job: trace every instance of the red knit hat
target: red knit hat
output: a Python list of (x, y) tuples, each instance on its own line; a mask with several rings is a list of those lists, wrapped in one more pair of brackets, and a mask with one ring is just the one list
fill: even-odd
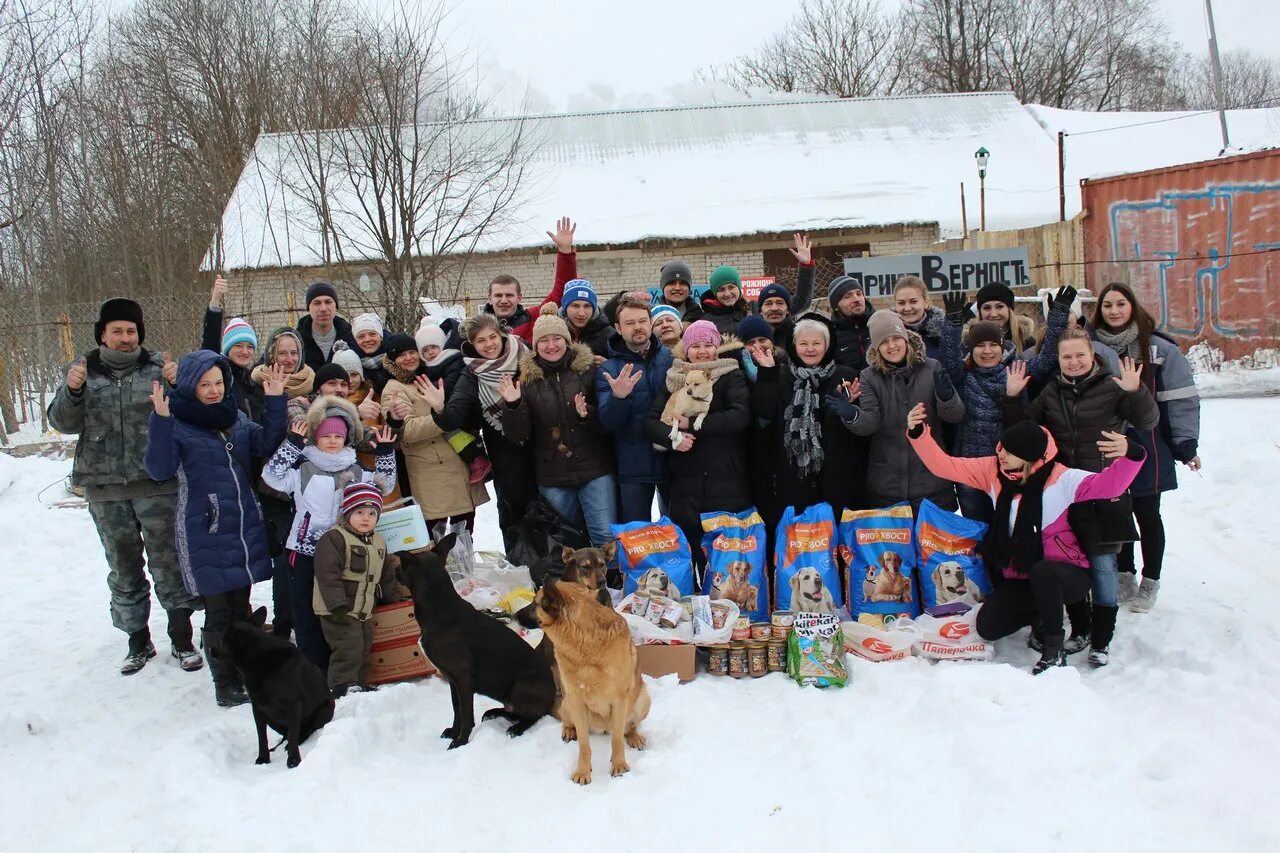
[(383, 500), (380, 490), (373, 484), (362, 482), (348, 484), (343, 490), (341, 506), (341, 514), (345, 517), (358, 508), (366, 506), (373, 507), (380, 516), (383, 506)]

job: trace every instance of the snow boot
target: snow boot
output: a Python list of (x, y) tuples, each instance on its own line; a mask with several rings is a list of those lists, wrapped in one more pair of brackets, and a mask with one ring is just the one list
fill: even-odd
[(1090, 649), (1088, 657), (1088, 663), (1095, 667), (1100, 667), (1107, 666), (1109, 662), (1109, 650), (1105, 648), (1099, 649)]
[(1143, 578), (1139, 587), (1130, 605), (1131, 612), (1140, 613), (1150, 612), (1154, 607), (1157, 599), (1160, 582), (1149, 578)]
[(1069, 655), (1076, 654), (1084, 650), (1089, 644), (1090, 636), (1092, 628), (1089, 598), (1087, 597), (1077, 602), (1066, 605), (1065, 609), (1071, 628), (1071, 633), (1064, 645), (1064, 651)]
[(247, 703), (249, 699), (243, 687), (239, 673), (232, 662), (223, 654), (218, 646), (221, 637), (206, 630), (202, 632), (202, 644), (209, 652), (209, 669), (214, 686), (216, 704), (221, 707), (233, 707)]
[(168, 612), (168, 627), (167, 632), (171, 641), (171, 656), (176, 659), (183, 670), (188, 672), (200, 670), (205, 662), (193, 644), (193, 631), (191, 623), (192, 610), (185, 608), (178, 608)]
[(128, 642), (128, 653), (119, 670), (122, 675), (131, 675), (136, 673), (144, 667), (148, 659), (156, 656), (157, 652), (155, 647), (150, 638), (149, 628), (144, 628), (129, 635)]
[(1130, 571), (1122, 571), (1118, 573), (1118, 583), (1117, 604), (1124, 604), (1132, 600), (1136, 593), (1137, 589), (1137, 582), (1135, 573)]
[(1038, 675), (1052, 667), (1065, 667), (1067, 663), (1067, 655), (1064, 649), (1063, 635), (1059, 633), (1055, 635), (1045, 635), (1043, 639), (1044, 645), (1040, 660), (1034, 665), (1031, 671), (1032, 675)]

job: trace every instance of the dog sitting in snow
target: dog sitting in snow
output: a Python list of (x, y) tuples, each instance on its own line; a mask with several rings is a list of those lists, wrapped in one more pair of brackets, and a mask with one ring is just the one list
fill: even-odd
[(682, 416), (691, 419), (691, 425), (694, 432), (701, 428), (706, 416), (709, 412), (713, 393), (713, 380), (705, 370), (689, 369), (685, 374), (685, 384), (670, 396), (663, 410), (660, 420), (670, 425), (670, 439), (673, 447), (681, 441), (679, 421)]

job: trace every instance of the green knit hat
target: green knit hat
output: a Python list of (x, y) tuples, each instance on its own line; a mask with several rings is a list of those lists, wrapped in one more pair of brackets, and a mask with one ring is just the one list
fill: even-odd
[(711, 274), (708, 280), (709, 288), (714, 293), (722, 284), (731, 283), (741, 288), (741, 277), (737, 269), (731, 266), (723, 265), (716, 268)]

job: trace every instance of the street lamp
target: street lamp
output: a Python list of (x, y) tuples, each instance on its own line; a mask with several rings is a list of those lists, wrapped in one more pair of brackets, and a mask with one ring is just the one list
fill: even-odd
[(985, 231), (985, 175), (990, 156), (990, 152), (984, 147), (980, 147), (975, 154), (975, 159), (977, 164), (980, 181), (980, 230)]

